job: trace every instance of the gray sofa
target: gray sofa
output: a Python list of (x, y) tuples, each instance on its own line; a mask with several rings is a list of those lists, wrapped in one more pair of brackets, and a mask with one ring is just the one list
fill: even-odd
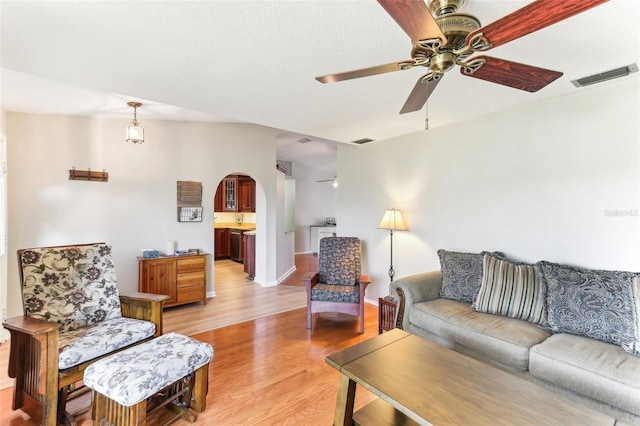
[[(483, 268), (466, 276), (438, 271), (423, 273), (398, 279), (391, 284), (391, 292), (398, 298), (397, 325), (405, 330), (502, 368), (566, 395), (612, 416), (618, 424), (640, 424), (640, 357), (630, 354), (619, 345), (588, 336), (596, 327), (592, 327), (581, 335), (553, 330), (553, 316), (559, 313), (546, 303), (554, 292), (545, 286), (553, 287), (553, 279), (548, 279), (540, 289), (545, 305), (539, 323), (507, 315), (479, 311), (477, 288), (467, 295), (462, 295), (466, 290), (454, 290), (453, 296), (443, 291), (443, 280), (466, 280), (476, 286), (476, 278), (482, 282)], [(623, 278), (633, 280), (636, 292), (640, 284), (640, 279), (632, 274)], [(440, 250), (441, 266), (446, 266), (442, 259), (447, 255)], [(633, 321), (638, 321), (638, 308), (636, 304)], [(531, 265), (541, 275), (540, 265)], [(484, 272), (486, 278), (487, 265), (485, 257)], [(579, 320), (578, 326), (587, 321)], [(471, 269), (478, 267), (476, 262)]]

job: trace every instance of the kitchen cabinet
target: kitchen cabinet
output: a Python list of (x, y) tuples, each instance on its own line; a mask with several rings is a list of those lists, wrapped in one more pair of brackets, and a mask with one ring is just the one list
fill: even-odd
[(243, 237), (244, 241), (244, 272), (248, 273), (248, 279), (253, 280), (255, 276), (255, 232), (246, 232)]
[(222, 212), (224, 204), (223, 200), (224, 196), (223, 182), (221, 181), (218, 186), (215, 194), (214, 201), (214, 212)]
[(238, 182), (239, 194), (239, 212), (255, 212), (256, 184), (254, 180), (247, 176), (239, 178)]
[(233, 176), (227, 176), (222, 180), (223, 188), (223, 206), (222, 211), (229, 212), (238, 212), (238, 181), (237, 177)]
[(166, 307), (199, 301), (206, 303), (206, 254), (153, 258), (146, 258), (138, 257), (139, 265), (139, 279), (138, 288), (140, 292), (169, 295), (169, 299), (163, 305)]
[(230, 255), (230, 236), (228, 228), (216, 228), (214, 231), (214, 236), (215, 240), (214, 244), (215, 248), (214, 253), (214, 259), (228, 258)]
[(256, 185), (255, 180), (247, 176), (229, 175), (223, 179), (218, 186), (214, 199), (214, 212), (255, 212), (255, 207)]

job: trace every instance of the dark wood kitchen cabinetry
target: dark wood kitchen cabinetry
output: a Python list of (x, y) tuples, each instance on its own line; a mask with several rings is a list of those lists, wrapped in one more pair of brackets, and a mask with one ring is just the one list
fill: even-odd
[(223, 181), (221, 181), (218, 186), (215, 194), (214, 201), (214, 212), (222, 212), (224, 204), (223, 199), (224, 196)]
[(229, 175), (220, 182), (216, 191), (214, 199), (214, 212), (255, 212), (256, 182), (248, 176), (238, 175)]
[(243, 176), (238, 179), (239, 199), (239, 212), (255, 212), (256, 184), (254, 180), (247, 176)]
[(255, 276), (255, 233), (247, 233), (243, 236), (244, 242), (244, 272), (248, 273), (248, 279), (253, 280)]
[(138, 257), (139, 263), (139, 281), (138, 288), (140, 292), (169, 295), (169, 299), (163, 304), (166, 307), (199, 301), (206, 303), (206, 254), (157, 258), (146, 258)]
[(230, 236), (228, 228), (216, 228), (214, 232), (215, 232), (215, 243), (214, 258), (216, 259), (229, 258), (230, 254)]
[(227, 212), (238, 212), (238, 180), (236, 176), (228, 176), (223, 179), (222, 183), (223, 189), (223, 206), (222, 211)]

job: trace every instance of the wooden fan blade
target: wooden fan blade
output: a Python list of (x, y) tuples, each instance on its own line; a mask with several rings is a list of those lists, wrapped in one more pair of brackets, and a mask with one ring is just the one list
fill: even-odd
[(469, 46), (476, 34), (482, 34), (489, 42), (488, 46), (475, 48), (475, 50), (486, 50), (506, 43), (541, 29), (578, 14), (608, 1), (609, 0), (538, 0), (488, 25), (480, 28), (468, 34), (465, 41)]
[(447, 39), (440, 29), (423, 0), (378, 0), (378, 2), (404, 31), (413, 41), (414, 43), (420, 40), (439, 38), (446, 44)]
[(465, 67), (461, 67), (461, 74), (510, 87), (531, 92), (535, 92), (543, 88), (563, 75), (563, 73), (541, 68), (486, 56), (478, 56), (469, 60), (468, 63), (477, 63), (480, 61), (487, 61), (472, 73)]
[(443, 75), (444, 74), (435, 74), (433, 78), (425, 81), (423, 76), (417, 82), (401, 110), (400, 114), (417, 111), (423, 108), (429, 97), (439, 82)]
[(388, 63), (390, 64), (381, 65), (357, 70), (334, 74), (325, 75), (325, 76), (316, 77), (316, 80), (322, 83), (329, 83), (353, 79), (375, 75), (397, 71), (401, 69), (400, 65), (401, 63)]

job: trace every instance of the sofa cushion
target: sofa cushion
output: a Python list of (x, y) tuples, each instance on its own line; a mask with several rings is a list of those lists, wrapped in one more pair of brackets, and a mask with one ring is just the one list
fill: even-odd
[(449, 251), (441, 249), (437, 252), (440, 260), (441, 268), (442, 286), (440, 290), (440, 297), (470, 303), (474, 301), (480, 287), (482, 274), (482, 254), (478, 253), (468, 253)]
[(539, 280), (533, 265), (518, 263), (496, 257), (486, 253), (483, 257), (483, 270), (481, 284), (477, 297), (473, 304), (473, 308), (481, 312), (506, 316), (525, 320), (531, 322), (540, 323), (545, 313), (545, 292), (541, 280)]
[(134, 344), (154, 335), (156, 326), (153, 322), (123, 317), (102, 321), (96, 325), (60, 334), (59, 343), (59, 369), (63, 370)]
[(474, 311), (469, 303), (455, 301), (443, 298), (425, 302), (421, 302), (413, 305), (409, 312), (409, 321), (411, 325), (426, 330), (443, 339), (460, 345), (504, 365), (522, 370), (527, 370), (529, 361), (529, 349), (546, 338), (550, 335), (533, 323), (517, 319)]
[(561, 333), (552, 336), (531, 349), (529, 368), (532, 375), (546, 381), (638, 415), (640, 415), (640, 358), (631, 356), (624, 352), (619, 346), (585, 337)]
[(638, 329), (637, 301), (634, 295), (634, 287), (633, 282), (640, 274), (628, 272), (585, 269), (542, 261), (536, 265), (547, 288), (547, 321), (549, 329), (555, 333), (564, 332), (589, 337), (618, 345), (627, 344), (637, 341)]
[(633, 337), (631, 341), (623, 342), (621, 347), (628, 353), (640, 357), (640, 277), (635, 277), (633, 281), (632, 291), (633, 297), (633, 313), (634, 317), (633, 324), (635, 324), (635, 329), (633, 330)]

